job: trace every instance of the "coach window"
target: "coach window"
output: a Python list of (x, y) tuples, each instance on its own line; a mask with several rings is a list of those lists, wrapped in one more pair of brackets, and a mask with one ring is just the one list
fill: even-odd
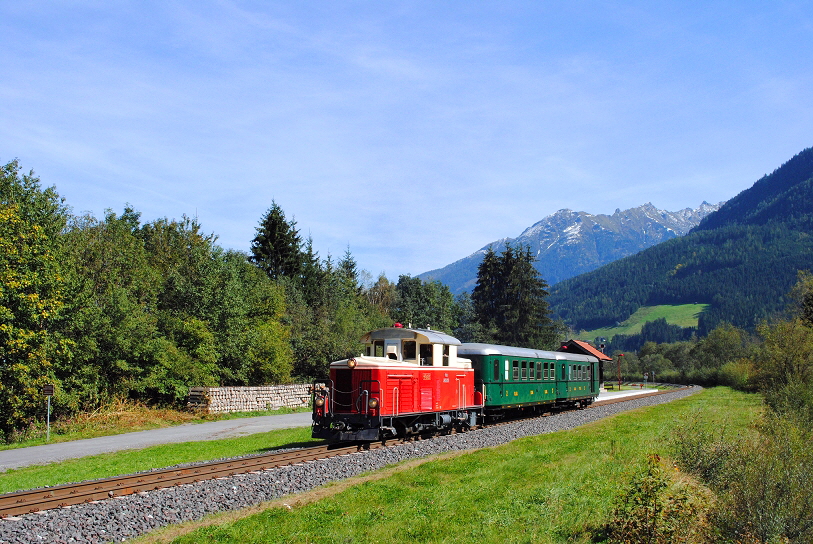
[(529, 361), (529, 379), (533, 380), (536, 378), (535, 371), (535, 365), (533, 361)]
[(420, 360), (420, 364), (426, 366), (433, 366), (433, 361), (432, 352), (433, 348), (432, 344), (420, 344), (419, 348)]
[(567, 368), (568, 365), (564, 364), (561, 368), (561, 380), (566, 380), (567, 372), (566, 368)]
[(521, 379), (523, 380), (527, 380), (528, 376), (527, 371), (527, 361), (522, 361), (521, 364)]
[(499, 381), (500, 379), (500, 374), (499, 361), (497, 360), (498, 361), (494, 361), (493, 365), (494, 377), (494, 381)]
[(403, 350), (403, 360), (416, 360), (416, 342), (413, 340), (404, 340), (402, 348)]
[(513, 372), (513, 378), (514, 382), (519, 380), (519, 364), (517, 360), (514, 360), (512, 364)]

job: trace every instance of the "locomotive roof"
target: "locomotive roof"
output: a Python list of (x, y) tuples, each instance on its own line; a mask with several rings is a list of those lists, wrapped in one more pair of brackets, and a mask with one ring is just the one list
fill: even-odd
[(412, 329), (396, 327), (387, 327), (389, 328), (378, 329), (365, 334), (362, 338), (362, 342), (368, 343), (374, 340), (392, 339), (396, 338), (405, 339), (414, 339), (419, 340), (425, 343), (432, 343), (461, 346), (461, 342), (456, 338), (441, 332), (427, 329)]
[(458, 349), (458, 354), (462, 356), (469, 355), (497, 355), (517, 357), (587, 362), (594, 362), (598, 360), (595, 357), (579, 354), (539, 350), (527, 348), (478, 343), (463, 343)]

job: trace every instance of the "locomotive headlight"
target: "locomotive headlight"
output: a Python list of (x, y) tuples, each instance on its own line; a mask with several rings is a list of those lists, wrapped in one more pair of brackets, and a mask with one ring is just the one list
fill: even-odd
[(355, 358), (349, 358), (347, 362), (348, 367), (351, 369), (355, 368), (357, 366), (357, 362)]
[(317, 397), (314, 402), (315, 406), (320, 407), (324, 406), (325, 402), (325, 399), (322, 397)]
[(374, 398), (370, 398), (368, 402), (368, 404), (369, 408), (374, 409), (378, 407), (379, 403), (378, 399)]

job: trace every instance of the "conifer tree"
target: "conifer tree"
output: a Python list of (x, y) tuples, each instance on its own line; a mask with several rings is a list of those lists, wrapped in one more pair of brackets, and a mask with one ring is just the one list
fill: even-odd
[(302, 242), (294, 220), (287, 221), (284, 212), (276, 202), (272, 200), (272, 204), (256, 229), (256, 235), (251, 244), (251, 252), (250, 261), (262, 269), (273, 279), (284, 277), (299, 278), (304, 266), (305, 257), (302, 248)]
[(512, 345), (537, 348), (552, 348), (556, 340), (556, 328), (550, 317), (550, 312), (547, 300), (547, 285), (533, 265), (535, 258), (527, 247), (515, 249), (509, 245), (499, 257), (490, 247), (478, 270), (478, 282), (472, 294), (475, 312), (484, 336), (483, 340)]

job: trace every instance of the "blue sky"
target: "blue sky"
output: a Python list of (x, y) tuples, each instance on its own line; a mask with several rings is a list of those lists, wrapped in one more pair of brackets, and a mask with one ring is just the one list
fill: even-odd
[(206, 232), (218, 234), (221, 246), (247, 251), (259, 220), (274, 199), (321, 253), (340, 257), (348, 247), (363, 269), (394, 279), (444, 266), (499, 238), (516, 236), (526, 227), (561, 208), (607, 213), (649, 202), (668, 211), (729, 199), (813, 142), (813, 4), (806, 2), (592, 2), (579, 0), (534, 2), (105, 2), (2, 2), (0, 17), (0, 162), (16, 159), (59, 191), (76, 213), (88, 211), (98, 217), (129, 202), (148, 220), (196, 215)]

